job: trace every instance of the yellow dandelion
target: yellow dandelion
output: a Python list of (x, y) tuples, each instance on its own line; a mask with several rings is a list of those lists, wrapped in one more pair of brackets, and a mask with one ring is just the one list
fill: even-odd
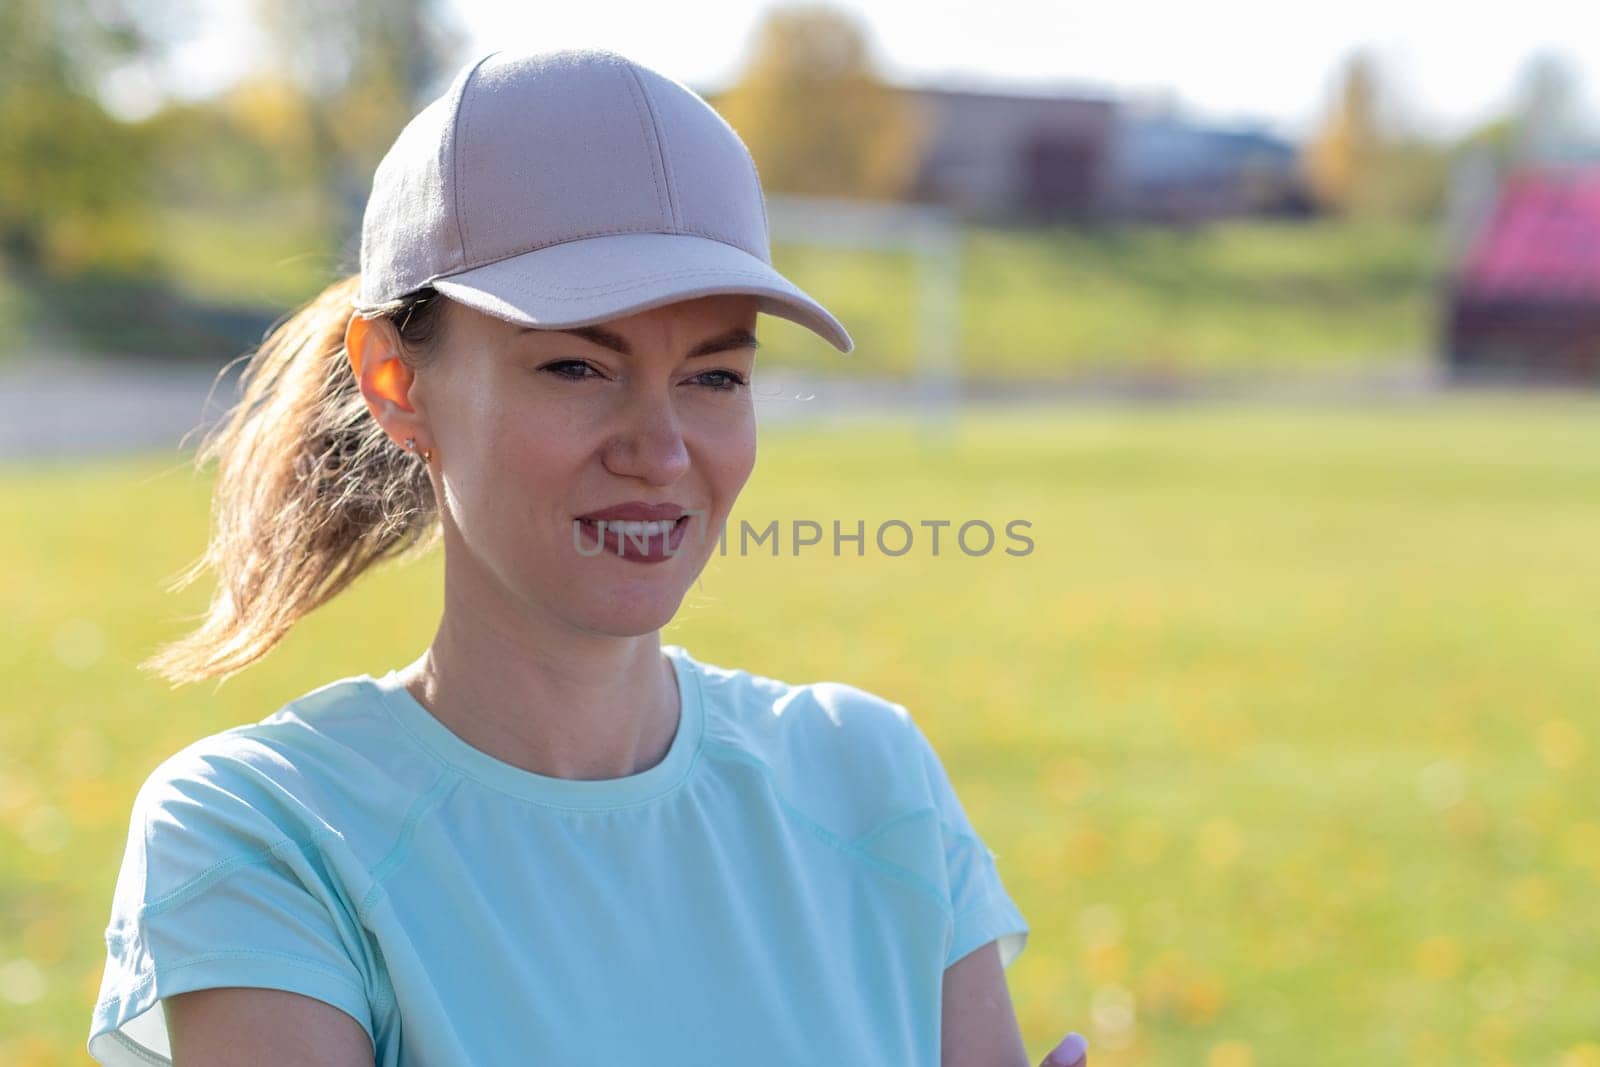
[(59, 915), (47, 915), (28, 922), (22, 929), (21, 947), (28, 957), (47, 967), (57, 964), (65, 957), (67, 949), (66, 926)]
[(1203, 822), (1197, 833), (1196, 844), (1199, 857), (1204, 864), (1215, 869), (1221, 869), (1235, 862), (1244, 849), (1244, 835), (1233, 821), (1224, 817), (1216, 817)]
[(1586, 867), (1600, 874), (1600, 823), (1592, 821), (1579, 821), (1568, 827), (1564, 835), (1564, 845), (1569, 862), (1574, 866)]
[(1254, 1061), (1253, 1047), (1247, 1042), (1236, 1040), (1226, 1040), (1211, 1046), (1206, 1055), (1205, 1063), (1206, 1067), (1253, 1067)]
[(1184, 985), (1182, 990), (1180, 1013), (1185, 1022), (1193, 1026), (1205, 1025), (1216, 1017), (1226, 1000), (1226, 992), (1221, 982), (1212, 976), (1202, 976)]
[(1436, 935), (1425, 939), (1417, 945), (1414, 957), (1414, 965), (1417, 972), (1425, 978), (1440, 981), (1448, 980), (1459, 972), (1464, 961), (1464, 955), (1458, 939), (1449, 935)]
[(111, 767), (113, 759), (111, 745), (102, 732), (84, 724), (77, 724), (65, 730), (62, 734), (57, 755), (57, 765), (61, 776), (65, 778), (96, 778)]
[(1112, 844), (1111, 839), (1104, 833), (1092, 826), (1080, 826), (1068, 836), (1068, 854), (1080, 875), (1095, 872), (1101, 869), (1108, 860)]
[(1093, 765), (1080, 757), (1067, 757), (1046, 760), (1040, 772), (1040, 789), (1051, 801), (1063, 806), (1072, 806), (1093, 795), (1098, 791), (1099, 774)]
[(32, 808), (38, 801), (38, 794), (32, 784), (19, 776), (0, 771), (0, 818), (13, 818)]
[(1175, 1013), (1175, 1007), (1182, 993), (1183, 975), (1180, 970), (1158, 958), (1150, 963), (1141, 974), (1135, 988), (1139, 1003), (1145, 1006), (1146, 1012), (1152, 1017), (1165, 1017)]
[(1071, 855), (1067, 854), (1065, 845), (1058, 833), (1051, 832), (1031, 832), (1022, 836), (1017, 842), (1016, 856), (1021, 865), (1025, 867), (1030, 878), (1044, 888), (1058, 892), (1066, 889), (1074, 873)]
[(41, 1036), (29, 1035), (3, 1049), (7, 1053), (4, 1062), (15, 1067), (55, 1067), (61, 1062), (60, 1051), (53, 1042)]
[(1548, 879), (1540, 875), (1529, 875), (1518, 879), (1507, 888), (1507, 896), (1513, 911), (1521, 917), (1531, 920), (1539, 920), (1548, 916), (1555, 907), (1555, 892)]
[(1536, 740), (1541, 757), (1553, 768), (1563, 770), (1573, 767), (1583, 758), (1587, 742), (1577, 726), (1567, 719), (1558, 718), (1546, 721), (1537, 729)]
[(69, 781), (64, 787), (63, 805), (71, 824), (88, 827), (113, 825), (126, 819), (128, 799), (125, 793), (104, 778), (80, 777)]
[(1128, 970), (1129, 956), (1127, 948), (1120, 944), (1109, 943), (1085, 947), (1083, 953), (1083, 969), (1092, 981), (1102, 984), (1116, 984), (1122, 981)]
[(1487, 1057), (1503, 1055), (1509, 1042), (1515, 1037), (1515, 1025), (1506, 1015), (1495, 1013), (1489, 1013), (1481, 1016), (1472, 1027), (1470, 1034), (1471, 1046), (1477, 1054)]
[(1600, 1043), (1584, 1042), (1565, 1051), (1559, 1063), (1559, 1067), (1600, 1067)]
[(1490, 831), (1491, 823), (1486, 805), (1470, 798), (1448, 809), (1444, 814), (1444, 821), (1449, 830), (1453, 833), (1472, 838), (1482, 838)]
[(79, 987), (82, 1001), (93, 1003), (98, 996), (103, 982), (105, 965), (103, 960), (97, 962), (82, 974)]

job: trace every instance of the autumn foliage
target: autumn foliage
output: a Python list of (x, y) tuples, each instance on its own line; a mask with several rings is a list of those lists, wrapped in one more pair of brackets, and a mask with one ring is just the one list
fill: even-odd
[(823, 6), (802, 5), (772, 10), (757, 30), (750, 60), (737, 84), (711, 101), (746, 141), (768, 192), (868, 199), (903, 199), (915, 174), (922, 132), (915, 110), (904, 93), (883, 81), (875, 71), (865, 30), (850, 16)]

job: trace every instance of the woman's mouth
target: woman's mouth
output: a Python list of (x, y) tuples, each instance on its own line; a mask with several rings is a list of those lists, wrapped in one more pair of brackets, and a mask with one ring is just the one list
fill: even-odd
[(574, 525), (574, 545), (580, 555), (592, 557), (604, 554), (643, 563), (661, 562), (678, 556), (692, 516), (686, 514), (675, 520), (636, 521), (578, 518)]

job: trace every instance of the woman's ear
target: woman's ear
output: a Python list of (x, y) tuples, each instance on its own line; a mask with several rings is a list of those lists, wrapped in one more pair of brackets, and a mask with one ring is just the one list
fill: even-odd
[(345, 351), (360, 390), (371, 413), (388, 434), (397, 441), (418, 435), (421, 421), (408, 397), (414, 378), (412, 370), (401, 360), (398, 333), (386, 318), (368, 319), (353, 314), (346, 329)]

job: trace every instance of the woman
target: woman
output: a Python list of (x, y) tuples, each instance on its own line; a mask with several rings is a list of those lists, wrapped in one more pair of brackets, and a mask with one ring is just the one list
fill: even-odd
[[(199, 458), (220, 460), (211, 564), (221, 584), (204, 626), (149, 662), (178, 682), (228, 674), (259, 658), (292, 624), (384, 556), (443, 537), (446, 607), (430, 648), (404, 669), (330, 681), (261, 721), (200, 740), (162, 763), (139, 791), (107, 936), (109, 957), (88, 1046), (99, 1063), (406, 1065), (640, 1062), (832, 1064), (1022, 1063), (1026, 1058), (1002, 972), (1029, 933), (926, 740), (904, 708), (843, 684), (794, 685), (702, 663), (658, 638), (707, 558), (756, 457), (751, 377), (759, 310), (801, 322), (846, 353), (853, 342), (831, 314), (772, 269), (760, 182), (739, 137), (688, 88), (608, 51), (487, 55), (408, 124), (378, 168), (363, 224), (360, 275), (336, 284), (271, 335), (253, 358), (243, 401)], [(1047, 1063), (1075, 1062), (1070, 1041)]]

